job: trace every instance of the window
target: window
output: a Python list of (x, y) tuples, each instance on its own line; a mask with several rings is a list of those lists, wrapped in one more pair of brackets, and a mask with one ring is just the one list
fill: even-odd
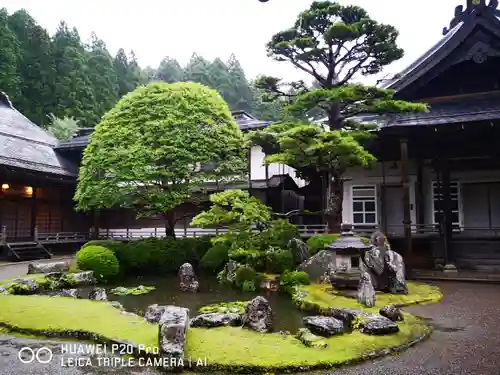
[[(452, 224), (454, 228), (459, 229), (460, 227), (460, 211), (459, 182), (450, 182), (450, 202), (451, 210)], [(443, 207), (443, 198), (439, 186), (437, 182), (433, 182), (432, 189), (433, 187), (433, 224), (439, 224), (442, 213)]]
[(377, 215), (376, 199), (377, 195), (375, 186), (352, 186), (352, 217), (354, 226), (367, 225), (374, 225), (378, 224)]

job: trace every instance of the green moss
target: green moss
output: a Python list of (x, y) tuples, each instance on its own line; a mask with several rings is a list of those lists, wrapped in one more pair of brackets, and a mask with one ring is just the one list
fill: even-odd
[(154, 286), (143, 286), (141, 285), (137, 287), (131, 287), (127, 288), (125, 287), (120, 287), (114, 288), (110, 290), (110, 293), (117, 295), (139, 295), (146, 294), (156, 289)]
[(16, 282), (16, 280), (21, 279), (30, 279), (39, 282), (45, 279), (45, 275), (43, 274), (29, 274), (31, 275), (27, 275), (13, 279), (0, 280), (0, 287), (6, 288), (10, 286), (12, 284)]
[(226, 302), (215, 304), (205, 306), (200, 308), (199, 311), (200, 314), (213, 313), (220, 313), (233, 312), (243, 314), (245, 311), (247, 304), (248, 306), (249, 301), (235, 301), (233, 302)]
[(157, 345), (157, 326), (149, 323), (137, 316), (123, 314), (117, 309), (106, 303), (84, 299), (56, 298), (41, 296), (28, 296), (0, 295), (0, 325), (4, 326), (13, 331), (22, 331), (58, 333), (63, 334), (68, 331), (77, 331), (94, 333), (98, 337), (122, 340), (153, 347)]
[[(327, 285), (323, 284), (311, 284), (298, 287), (298, 292), (305, 292), (305, 296), (301, 298), (295, 297), (295, 302), (300, 309), (307, 310), (320, 311), (325, 310), (329, 307), (348, 308), (353, 308), (358, 309), (363, 307), (354, 299), (342, 296), (338, 291)], [(442, 295), (438, 287), (432, 286), (422, 283), (407, 282), (409, 292), (407, 295), (399, 294), (377, 293), (376, 298), (376, 306), (372, 308), (363, 308), (368, 311), (376, 312), (383, 306), (395, 304), (405, 306), (415, 304), (437, 302), (441, 300)]]
[(374, 336), (362, 334), (358, 331), (348, 334), (322, 339), (328, 346), (324, 348), (309, 348), (302, 344), (299, 340), (292, 336), (283, 336), (279, 334), (262, 334), (241, 328), (230, 327), (207, 329), (192, 329), (188, 331), (187, 348), (187, 356), (193, 358), (208, 358), (210, 363), (221, 369), (242, 369), (258, 371), (276, 371), (286, 369), (296, 369), (300, 367), (309, 368), (327, 368), (342, 364), (348, 361), (356, 361), (361, 357), (370, 356), (375, 351), (400, 346), (428, 334), (429, 329), (416, 318), (406, 314), (405, 321), (399, 324), (400, 332), (396, 334), (385, 336)]

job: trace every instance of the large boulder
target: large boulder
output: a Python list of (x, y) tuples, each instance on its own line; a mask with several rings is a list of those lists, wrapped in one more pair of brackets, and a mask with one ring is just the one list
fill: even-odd
[(374, 335), (386, 335), (395, 333), (399, 332), (399, 328), (397, 324), (391, 320), (385, 317), (381, 316), (373, 316), (361, 322), (361, 333), (365, 334)]
[(272, 310), (268, 301), (262, 296), (258, 296), (251, 300), (247, 306), (243, 318), (243, 326), (251, 329), (258, 332), (268, 332), (272, 330)]
[(297, 333), (296, 338), (304, 344), (305, 346), (315, 348), (325, 348), (329, 345), (324, 341), (324, 338), (313, 334), (309, 329), (305, 328), (300, 328)]
[(308, 248), (306, 243), (300, 239), (296, 238), (294, 238), (289, 241), (288, 246), (292, 252), (294, 259), (296, 265), (305, 261), (309, 258)]
[(88, 298), (91, 300), (101, 301), (105, 301), (108, 299), (107, 296), (106, 290), (104, 288), (98, 287), (99, 288), (94, 288), (89, 294)]
[(405, 266), (404, 261), (402, 256), (396, 252), (392, 250), (388, 250), (386, 254), (386, 262), (388, 269), (388, 287), (390, 292), (394, 294), (407, 294), (408, 292), (405, 277)]
[(181, 291), (192, 292), (197, 292), (199, 288), (199, 283), (195, 274), (193, 267), (190, 263), (185, 263), (179, 268), (180, 289)]
[(70, 268), (70, 263), (68, 262), (61, 261), (59, 262), (41, 263), (37, 262), (33, 262), (28, 264), (28, 270), (27, 274), (45, 274), (54, 272), (58, 272), (62, 273), (64, 272), (68, 272)]
[(239, 314), (229, 313), (209, 313), (199, 315), (191, 320), (190, 327), (196, 328), (198, 327), (211, 328), (223, 326), (242, 326), (242, 318)]
[(73, 287), (78, 286), (82, 286), (95, 284), (96, 280), (94, 276), (94, 271), (84, 271), (77, 273), (63, 274), (59, 280), (58, 283), (63, 286), (69, 286)]
[(324, 337), (328, 337), (336, 335), (340, 335), (346, 332), (346, 327), (343, 321), (332, 317), (324, 316), (308, 316), (303, 319), (304, 325), (313, 333)]
[(302, 271), (307, 273), (311, 281), (319, 281), (323, 279), (325, 275), (330, 273), (335, 269), (336, 255), (335, 251), (327, 250), (321, 250), (316, 254), (311, 257), (307, 260), (300, 264), (297, 268), (298, 271)]
[(371, 307), (375, 306), (376, 298), (375, 293), (375, 289), (372, 283), (371, 275), (367, 272), (363, 272), (360, 277), (357, 294), (356, 296), (358, 303), (362, 304), (362, 305), (367, 307)]
[(329, 307), (325, 314), (327, 316), (335, 318), (344, 322), (347, 328), (352, 329), (357, 328), (354, 327), (355, 323), (367, 318), (373, 317), (377, 316), (375, 314), (371, 314), (365, 311), (358, 309), (347, 309), (341, 308)]
[(401, 311), (397, 306), (393, 305), (389, 305), (381, 308), (379, 312), (380, 314), (381, 315), (395, 322), (398, 321), (403, 321), (404, 317)]
[(144, 317), (149, 323), (158, 324), (163, 314), (168, 306), (161, 306), (157, 304), (155, 304), (148, 306), (148, 307), (144, 316)]
[(189, 309), (176, 306), (164, 306), (164, 311), (159, 322), (159, 356), (162, 358), (168, 358), (168, 361), (163, 361), (170, 365), (168, 368), (163, 368), (173, 371), (180, 370), (179, 365), (183, 364), (187, 330), (189, 326)]

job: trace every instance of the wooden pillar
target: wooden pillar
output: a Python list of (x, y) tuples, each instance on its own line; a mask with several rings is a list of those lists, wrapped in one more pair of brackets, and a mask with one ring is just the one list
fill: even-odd
[(400, 142), (401, 164), (401, 181), (403, 192), (403, 214), (404, 234), (406, 246), (406, 257), (411, 261), (412, 253), (412, 246), (411, 215), (410, 190), (409, 176), (408, 143), (408, 139), (401, 139)]
[(386, 165), (384, 161), (381, 162), (382, 170), (382, 180), (380, 196), (382, 198), (380, 199), (382, 218), (383, 232), (387, 235), (388, 230), (387, 219), (387, 215), (386, 198), (387, 200), (386, 191)]
[(452, 240), (453, 228), (451, 204), (450, 179), (450, 169), (446, 158), (442, 158), (440, 161), (441, 182), (442, 202), (442, 209), (443, 213), (442, 218), (443, 246), (444, 254), (444, 263), (445, 261), (444, 271), (456, 271), (456, 268), (453, 264), (453, 257)]
[(37, 188), (33, 187), (33, 193), (31, 199), (31, 213), (30, 234), (32, 238), (36, 241), (37, 241), (35, 234), (36, 223), (37, 213)]
[(417, 225), (421, 225), (425, 223), (425, 210), (424, 212), (425, 199), (423, 189), (423, 166), (422, 159), (418, 157), (417, 164), (417, 172), (416, 201)]

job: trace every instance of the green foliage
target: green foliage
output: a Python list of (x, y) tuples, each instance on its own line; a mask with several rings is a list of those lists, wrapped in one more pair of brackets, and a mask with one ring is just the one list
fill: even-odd
[(229, 250), (231, 245), (226, 242), (218, 242), (206, 252), (200, 262), (200, 266), (205, 269), (208, 269), (214, 272), (218, 271), (226, 264), (229, 259)]
[(276, 248), (270, 248), (265, 252), (266, 258), (266, 266), (265, 268), (267, 272), (275, 273), (279, 274), (285, 271), (293, 268), (294, 264), (293, 254), (288, 250), (283, 250)]
[(279, 220), (274, 220), (269, 223), (269, 227), (265, 229), (258, 234), (259, 242), (259, 248), (266, 250), (270, 247), (286, 248), (290, 240), (294, 238), (298, 238), (299, 236), (296, 226), (285, 219), (277, 219)]
[(137, 287), (117, 287), (110, 290), (110, 293), (117, 295), (139, 295), (146, 294), (156, 289), (154, 286), (145, 286), (141, 285)]
[(242, 264), (248, 265), (253, 268), (259, 271), (264, 271), (266, 266), (266, 254), (265, 252), (254, 249), (235, 248), (231, 248), (229, 255), (230, 259)]
[[(155, 215), (165, 213), (190, 199), (194, 199), (195, 193), (205, 181), (230, 179), (243, 173), (246, 167), (242, 133), (232, 117), (226, 104), (216, 92), (196, 83), (153, 83), (139, 88), (122, 98), (114, 108), (106, 114), (96, 129), (84, 154), (75, 199), (79, 210), (119, 206), (133, 208), (141, 215)], [(212, 163), (215, 168), (199, 168)]]
[(2, 57), (0, 60), (0, 84), (1, 90), (10, 96), (11, 100), (15, 103), (19, 100), (20, 102), (21, 96), (19, 86), (20, 81), (18, 73), (18, 65), (21, 61), (19, 41), (13, 31), (9, 26), (8, 21), (8, 14), (5, 8), (1, 8), (0, 11), (0, 46)]
[(216, 313), (227, 313), (231, 312), (234, 313), (244, 314), (249, 301), (235, 301), (233, 302), (224, 302), (201, 307), (199, 310), (199, 314)]
[(235, 283), (236, 287), (240, 288), (244, 288), (243, 287), (245, 281), (252, 282), (253, 282), (255, 286), (255, 282), (258, 278), (258, 275), (256, 271), (252, 267), (243, 265), (243, 266), (238, 267), (236, 271)]
[(81, 248), (76, 255), (76, 263), (79, 269), (85, 271), (89, 270), (94, 272), (95, 278), (101, 282), (106, 282), (110, 281), (118, 275), (120, 268), (118, 259), (112, 251), (102, 246), (91, 245)]
[(47, 129), (49, 133), (50, 133), (56, 138), (60, 140), (68, 140), (74, 135), (78, 128), (78, 122), (74, 118), (66, 117), (62, 118), (58, 118), (52, 113), (48, 115), (50, 122)]
[(309, 275), (305, 272), (291, 271), (285, 270), (280, 278), (280, 291), (293, 295), (295, 292), (297, 286), (302, 285), (309, 285), (310, 283)]
[(256, 287), (255, 282), (254, 280), (245, 280), (243, 283), (242, 287), (242, 291), (245, 292), (252, 292), (256, 291)]

